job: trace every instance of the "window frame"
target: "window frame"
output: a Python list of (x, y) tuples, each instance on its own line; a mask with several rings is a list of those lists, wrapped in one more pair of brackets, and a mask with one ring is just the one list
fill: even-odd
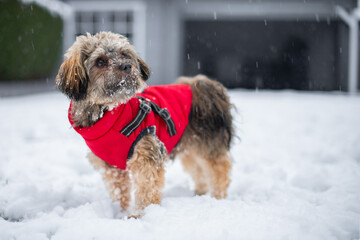
[[(145, 3), (141, 2), (136, 2), (126, 1), (122, 2), (114, 1), (73, 1), (68, 3), (73, 9), (75, 17), (80, 12), (84, 13), (89, 12), (89, 13), (100, 12), (114, 12), (112, 13), (121, 12), (132, 12), (132, 24), (130, 31), (132, 43), (135, 47), (139, 55), (144, 59), (146, 59), (146, 41), (145, 43), (146, 35), (146, 7)], [(77, 34), (76, 29), (77, 20), (74, 16), (74, 34)]]

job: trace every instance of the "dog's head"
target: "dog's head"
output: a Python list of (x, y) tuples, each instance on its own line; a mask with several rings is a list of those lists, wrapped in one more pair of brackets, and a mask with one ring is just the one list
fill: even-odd
[(87, 36), (79, 36), (64, 56), (68, 57), (62, 64), (56, 78), (57, 87), (71, 99), (77, 101), (86, 99), (98, 103), (124, 103), (135, 95), (136, 91), (140, 90), (146, 85), (145, 81), (149, 78), (150, 70), (146, 64), (135, 52), (134, 48), (124, 36), (108, 32), (101, 32), (95, 35), (87, 34)]

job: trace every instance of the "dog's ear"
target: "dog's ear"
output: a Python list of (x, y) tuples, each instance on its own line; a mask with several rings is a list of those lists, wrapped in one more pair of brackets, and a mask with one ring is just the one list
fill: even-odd
[(77, 48), (71, 50), (71, 54), (68, 59), (63, 62), (56, 77), (56, 84), (59, 90), (68, 96), (72, 100), (78, 101), (83, 99), (86, 97), (86, 93), (89, 80), (84, 66), (84, 62), (86, 58), (85, 54), (81, 52), (81, 50)]
[(150, 76), (151, 71), (147, 64), (139, 57), (137, 59), (140, 69), (141, 75), (143, 80), (146, 81)]

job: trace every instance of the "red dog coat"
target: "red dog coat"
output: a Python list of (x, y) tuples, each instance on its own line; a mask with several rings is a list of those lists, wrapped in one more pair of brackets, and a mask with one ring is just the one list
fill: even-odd
[[(94, 154), (111, 165), (122, 169), (126, 169), (126, 161), (131, 157), (137, 142), (145, 135), (151, 133), (156, 134), (164, 144), (169, 154), (180, 139), (188, 123), (191, 110), (192, 96), (191, 86), (182, 84), (173, 85), (155, 86), (146, 88), (144, 92), (131, 99), (125, 104), (121, 104), (111, 111), (105, 112), (102, 118), (90, 127), (73, 127), (84, 138), (86, 143)], [(70, 105), (68, 118), (71, 124), (73, 124), (70, 113), (71, 105)]]

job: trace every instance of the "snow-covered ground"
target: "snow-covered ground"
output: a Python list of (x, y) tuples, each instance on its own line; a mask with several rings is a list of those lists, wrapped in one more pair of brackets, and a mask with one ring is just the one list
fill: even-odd
[(72, 130), (67, 120), (68, 101), (63, 95), (52, 93), (23, 97), (0, 99), (0, 239), (63, 239), (67, 240), (100, 239), (299, 239), (360, 239), (360, 97), (337, 94), (282, 92), (262, 92), (230, 91), (231, 98), (238, 111), (234, 112), (238, 138), (233, 145), (232, 154), (234, 159), (228, 197), (223, 200), (216, 200), (208, 196), (192, 196), (193, 185), (189, 176), (185, 174), (178, 160), (167, 166), (166, 184), (162, 204), (149, 206), (144, 217), (140, 219), (127, 219), (120, 212), (119, 203), (112, 203), (98, 172), (93, 169), (86, 159), (87, 148), (81, 137)]

